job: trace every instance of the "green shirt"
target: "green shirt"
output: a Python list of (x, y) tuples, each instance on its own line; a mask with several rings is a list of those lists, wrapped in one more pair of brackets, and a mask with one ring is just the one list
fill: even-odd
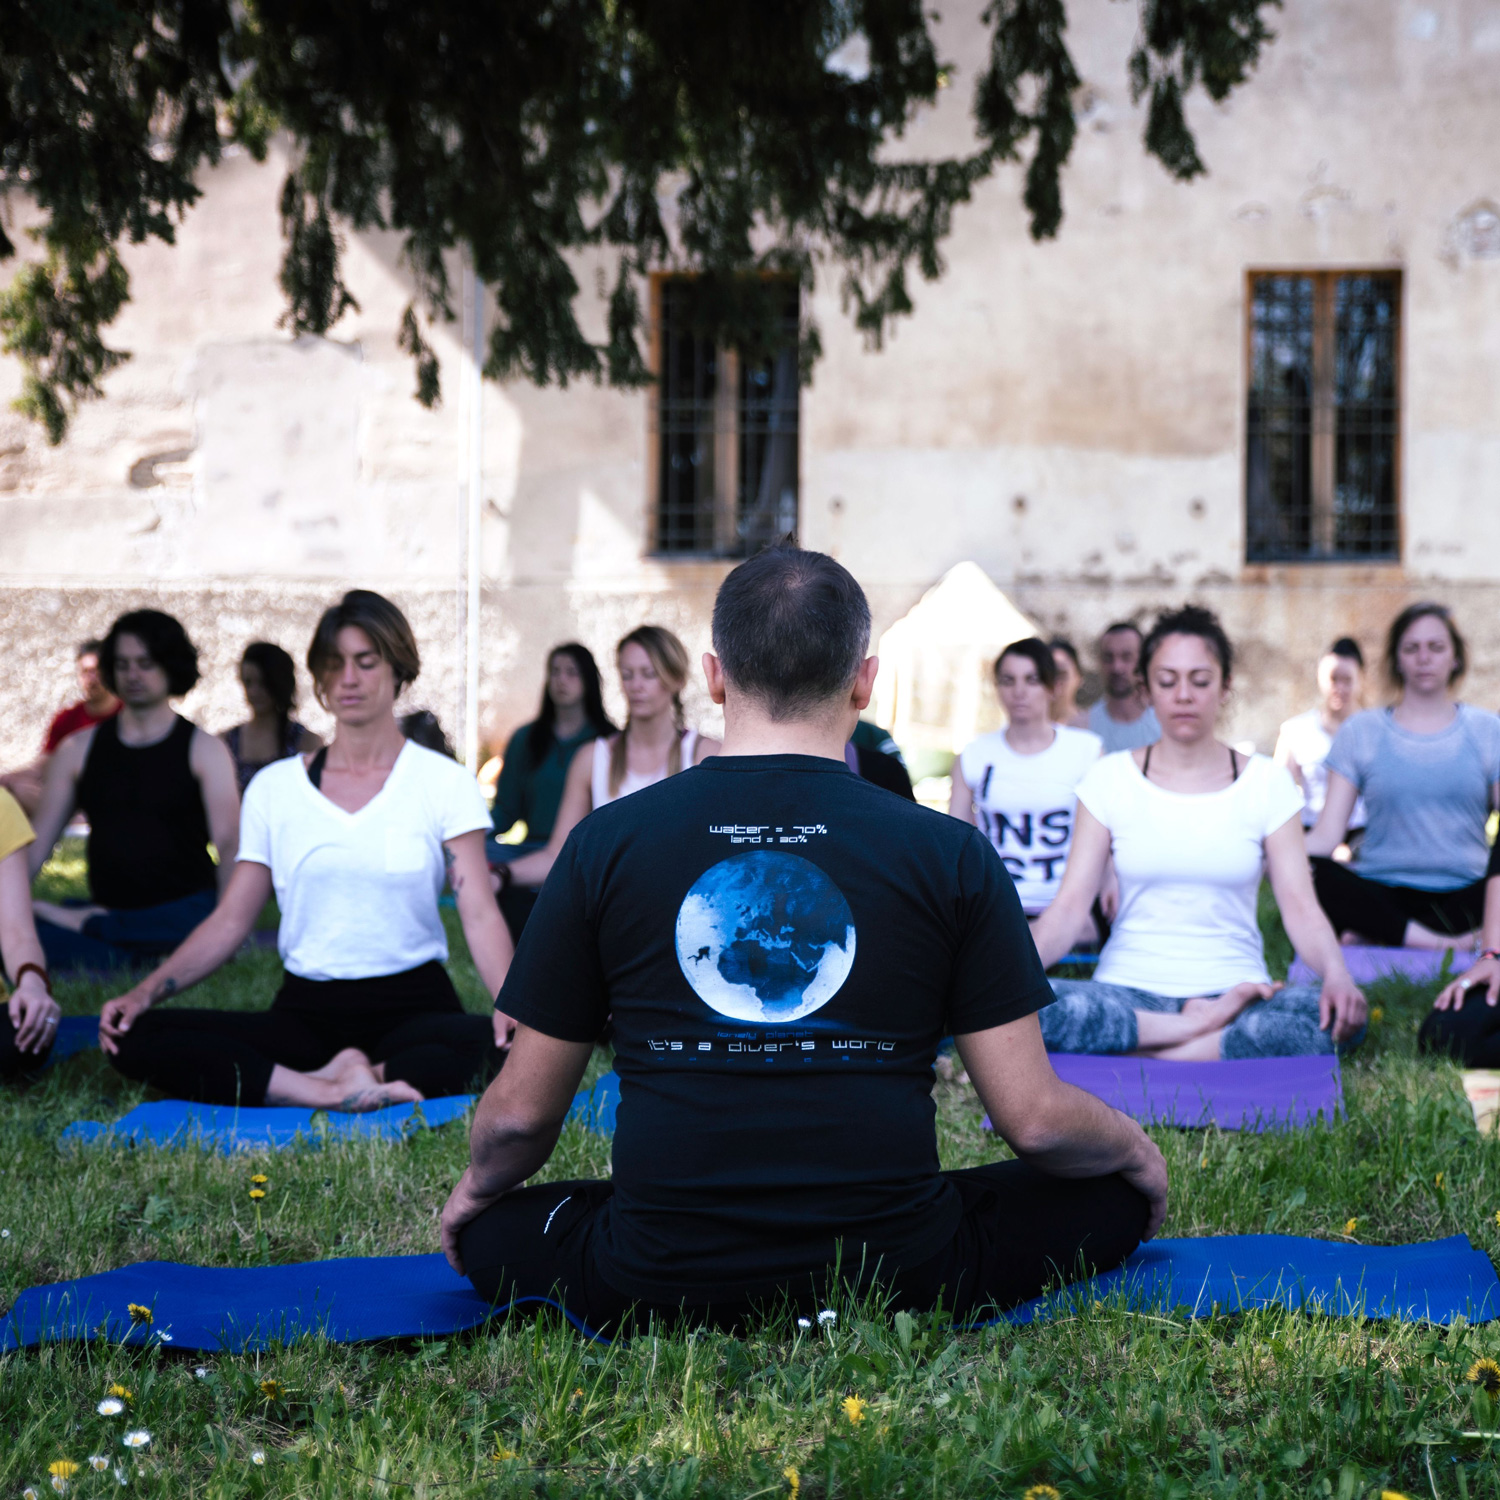
[(518, 820), (526, 823), (528, 842), (548, 840), (553, 829), (571, 761), (578, 748), (596, 738), (596, 731), (588, 725), (574, 737), (564, 740), (553, 738), (553, 743), (539, 765), (533, 766), (529, 746), (529, 736), (535, 724), (526, 724), (515, 731), (506, 748), (492, 812), (493, 829), (496, 836), (504, 835)]

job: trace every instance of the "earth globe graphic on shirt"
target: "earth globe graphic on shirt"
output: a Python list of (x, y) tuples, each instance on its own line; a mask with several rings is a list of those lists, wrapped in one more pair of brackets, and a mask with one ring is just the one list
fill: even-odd
[(856, 932), (848, 903), (835, 883), (820, 868), (802, 857), (778, 851), (756, 850), (727, 858), (704, 872), (692, 886), (679, 909), (675, 931), (677, 953), (682, 971), (699, 998), (720, 1015), (747, 1022), (785, 1024), (801, 1020), (827, 1003), (847, 980), (855, 957)]

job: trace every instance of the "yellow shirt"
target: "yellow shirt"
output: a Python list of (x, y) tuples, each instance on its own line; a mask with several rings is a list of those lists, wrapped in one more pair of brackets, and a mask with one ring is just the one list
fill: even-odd
[(35, 836), (24, 812), (8, 789), (0, 788), (0, 861), (35, 841)]

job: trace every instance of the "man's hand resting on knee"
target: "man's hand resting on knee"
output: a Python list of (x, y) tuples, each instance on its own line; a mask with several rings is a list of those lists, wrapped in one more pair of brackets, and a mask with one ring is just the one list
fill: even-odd
[(1148, 1200), (1148, 1222), (1142, 1239), (1152, 1239), (1162, 1226), (1167, 1212), (1168, 1172), (1161, 1151), (1134, 1120), (1057, 1077), (1046, 1053), (1035, 1014), (1007, 1024), (954, 1038), (964, 1065), (995, 1130), (1019, 1156), (1038, 1169), (1060, 1177), (1083, 1178), (1119, 1174)]
[(441, 1241), (444, 1254), (456, 1272), (464, 1273), (458, 1242), (464, 1227), (545, 1164), (553, 1150), (594, 1045), (556, 1040), (521, 1024), (515, 1028), (508, 1059), (479, 1102), (470, 1134), (471, 1160), (445, 1204), (441, 1218)]

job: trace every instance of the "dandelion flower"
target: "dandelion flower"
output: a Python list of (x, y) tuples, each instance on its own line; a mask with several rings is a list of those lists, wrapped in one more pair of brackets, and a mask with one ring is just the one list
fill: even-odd
[(109, 1467), (109, 1459), (103, 1455), (94, 1454), (89, 1456), (88, 1460), (89, 1466), (97, 1472), (101, 1472), (105, 1470)]
[(154, 1318), (150, 1308), (139, 1304), (129, 1303), (126, 1308), (133, 1323), (142, 1324), (149, 1327), (153, 1324)]
[[(799, 1329), (810, 1329), (812, 1325), (811, 1320), (805, 1317), (799, 1317), (797, 1320), (797, 1325)], [(1497, 1221), (1500, 1221), (1500, 1213), (1497, 1213)]]
[(1352, 1237), (1356, 1233), (1359, 1221), (1357, 1217), (1351, 1217), (1346, 1221), (1343, 1231), (1344, 1235)]
[(107, 1416), (113, 1416), (118, 1415), (124, 1411), (124, 1404), (122, 1400), (111, 1396), (104, 1399), (98, 1403), (97, 1410), (100, 1415)]
[(790, 1494), (795, 1497), (800, 1493), (800, 1473), (794, 1466), (787, 1466), (783, 1471), (783, 1477), (787, 1482)]
[(842, 1408), (851, 1424), (856, 1426), (864, 1420), (867, 1404), (862, 1398), (855, 1394), (845, 1398), (841, 1404)]
[(126, 1387), (121, 1384), (115, 1383), (108, 1388), (107, 1394), (127, 1401), (133, 1399), (133, 1393)]
[(835, 1310), (831, 1309), (824, 1309), (817, 1314), (817, 1321), (820, 1326), (827, 1326), (835, 1324), (837, 1320), (837, 1314)]
[(81, 1466), (78, 1462), (60, 1458), (49, 1465), (49, 1474), (55, 1479), (59, 1478), (65, 1481), (71, 1478), (77, 1473)]
[(1368, 1014), (1368, 1019), (1371, 1024), (1379, 1024), (1383, 1019), (1383, 1007), (1376, 1006), (1371, 1008)]
[(269, 1182), (269, 1178), (266, 1174), (258, 1173), (251, 1176), (250, 1181), (254, 1186), (264, 1186)]
[(497, 1443), (496, 1451), (492, 1456), (493, 1462), (506, 1462), (515, 1459), (517, 1455), (515, 1451)]
[(582, 1398), (585, 1394), (583, 1388), (575, 1388), (573, 1395), (574, 1399)]
[(139, 1449), (148, 1445), (152, 1439), (149, 1431), (145, 1429), (137, 1429), (125, 1432), (122, 1441), (125, 1446), (132, 1449)]
[(1381, 1490), (1380, 1500), (1408, 1500), (1408, 1497), (1402, 1492), (1391, 1490)]
[(1444, 1188), (1445, 1174), (1442, 1170), (1435, 1175), (1435, 1188), (1440, 1191)]
[(250, 1189), (249, 1195), (251, 1199), (256, 1201), (263, 1200), (266, 1196), (265, 1190), (261, 1188), (256, 1187)]
[(279, 1381), (272, 1378), (266, 1378), (259, 1383), (259, 1388), (267, 1401), (279, 1400), (284, 1395), (284, 1388)]
[(266, 1459), (265, 1451), (261, 1449), (253, 1449), (250, 1454), (250, 1461), (257, 1466), (264, 1466)]
[(1046, 1484), (1038, 1484), (1030, 1487), (1024, 1492), (1023, 1500), (1061, 1500), (1060, 1492), (1053, 1486)]
[(1475, 1361), (1468, 1371), (1466, 1377), (1471, 1383), (1482, 1386), (1490, 1395), (1500, 1394), (1500, 1365), (1490, 1358), (1482, 1358)]

